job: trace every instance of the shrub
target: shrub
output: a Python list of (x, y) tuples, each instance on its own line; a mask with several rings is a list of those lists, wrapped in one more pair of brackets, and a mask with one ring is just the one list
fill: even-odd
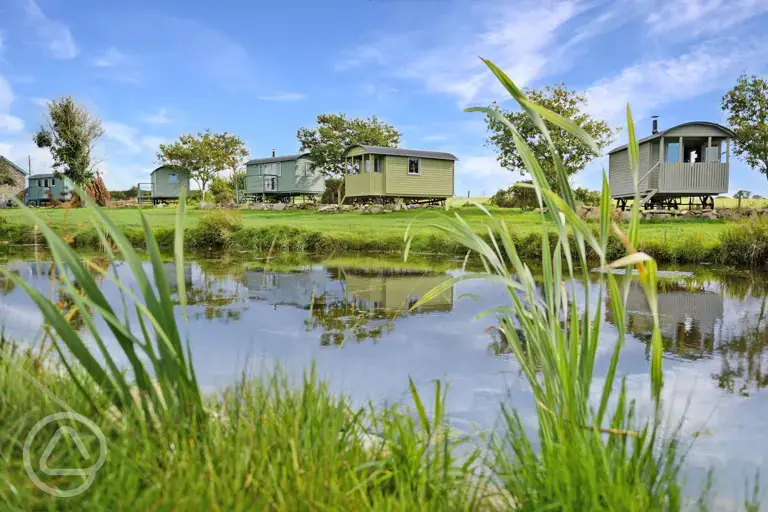
[(724, 231), (720, 233), (720, 261), (725, 264), (732, 265), (747, 265), (751, 266), (764, 265), (768, 259), (768, 218), (762, 217), (745, 220), (729, 227)]
[(538, 207), (538, 202), (534, 188), (525, 185), (532, 185), (531, 180), (517, 182), (507, 189), (501, 189), (492, 196), (489, 201), (492, 205), (505, 208), (510, 208), (533, 209)]
[[(319, 201), (324, 204), (337, 204), (339, 200), (344, 194), (343, 188), (344, 186), (344, 178), (328, 178), (325, 182), (325, 189)], [(341, 191), (341, 196), (339, 196), (339, 191)]]
[(241, 230), (243, 225), (242, 212), (235, 210), (214, 210), (209, 213), (200, 219), (196, 226), (189, 230), (186, 243), (191, 247), (207, 247), (224, 248), (229, 246), (232, 238), (233, 234)]
[(209, 187), (209, 191), (213, 198), (213, 201), (218, 204), (228, 204), (234, 201), (234, 192), (229, 182), (223, 178), (215, 177), (212, 181)]
[(136, 186), (134, 186), (127, 190), (121, 191), (110, 191), (111, 199), (117, 201), (126, 200), (136, 198), (138, 197), (138, 190)]
[(573, 189), (574, 199), (578, 202), (585, 205), (590, 206), (599, 206), (600, 202), (600, 191), (594, 191), (581, 187)]

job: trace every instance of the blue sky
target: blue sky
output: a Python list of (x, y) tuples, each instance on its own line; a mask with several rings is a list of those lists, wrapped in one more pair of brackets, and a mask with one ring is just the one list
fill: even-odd
[[(296, 130), (301, 126), (312, 126), (317, 113), (342, 112), (355, 116), (375, 115), (397, 126), (404, 134), (403, 147), (449, 151), (458, 156), (456, 194), (486, 195), (521, 178), (497, 165), (493, 149), (484, 146), (485, 128), (481, 115), (461, 112), (464, 107), (507, 98), (477, 57), (491, 58), (521, 85), (538, 86), (562, 81), (588, 94), (590, 111), (618, 128), (623, 125), (623, 106), (630, 100), (640, 136), (650, 132), (650, 114), (659, 115), (661, 128), (692, 120), (724, 121), (718, 100), (741, 72), (765, 75), (768, 71), (768, 0), (526, 0), (516, 1), (382, 0), (275, 2), (172, 0), (109, 2), (90, 0), (1, 0), (0, 5), (0, 152), (25, 168), (29, 155), (34, 173), (46, 171), (51, 157), (33, 145), (30, 137), (43, 120), (44, 100), (71, 94), (102, 119), (106, 133), (96, 149), (100, 168), (110, 189), (126, 188), (149, 177), (158, 144), (206, 128), (240, 134), (253, 157), (297, 151)], [(768, 196), (768, 180), (739, 162), (732, 166), (730, 192), (745, 188)], [(597, 188), (605, 159), (601, 157), (575, 178), (575, 184)]]

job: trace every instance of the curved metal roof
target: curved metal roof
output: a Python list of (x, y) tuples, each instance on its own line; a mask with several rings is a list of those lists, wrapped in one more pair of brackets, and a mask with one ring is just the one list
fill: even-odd
[(299, 154), (295, 154), (279, 156), (265, 158), (255, 159), (250, 160), (246, 162), (246, 165), (262, 164), (279, 162), (296, 160), (302, 157), (308, 156), (310, 153), (303, 153)]
[(344, 154), (357, 147), (363, 148), (365, 152), (369, 153), (382, 155), (403, 156), (457, 161), (459, 159), (452, 154), (445, 152), (441, 152), (418, 150), (414, 150), (398, 148), (385, 147), (366, 145), (353, 145), (345, 150)]
[[(736, 137), (733, 131), (726, 127), (717, 123), (704, 121), (695, 121), (693, 122), (686, 122), (660, 131), (656, 133), (638, 140), (638, 145), (653, 140), (660, 138), (670, 131), (683, 127), (695, 125), (701, 125), (714, 127), (721, 130), (730, 137)], [(608, 155), (627, 148), (628, 144), (624, 144), (609, 151)]]

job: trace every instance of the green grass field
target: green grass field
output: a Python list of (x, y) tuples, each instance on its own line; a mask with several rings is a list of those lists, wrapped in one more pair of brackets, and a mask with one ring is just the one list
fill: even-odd
[[(320, 213), (304, 210), (293, 210), (280, 212), (264, 211), (243, 211), (243, 227), (260, 228), (278, 226), (294, 227), (334, 235), (398, 236), (404, 234), (410, 223), (412, 228), (429, 232), (438, 231), (431, 225), (444, 223), (446, 215), (452, 215), (455, 211), (479, 231), (486, 223), (487, 217), (479, 208), (463, 207), (447, 211), (434, 209), (409, 211), (375, 215), (352, 212), (330, 213)], [(680, 220), (646, 222), (641, 225), (641, 237), (658, 239), (686, 237), (697, 234), (705, 240), (715, 240), (720, 232), (728, 226), (727, 222), (715, 220)], [(540, 231), (539, 214), (532, 212), (525, 212), (514, 209), (493, 209), (493, 214), (504, 218), (513, 232), (522, 235)], [(37, 213), (60, 228), (67, 224), (72, 228), (89, 224), (93, 214), (87, 209), (38, 209)], [(142, 209), (153, 227), (173, 228), (175, 220), (175, 208)], [(138, 209), (121, 208), (108, 210), (111, 218), (118, 226), (139, 228), (141, 223)], [(0, 211), (0, 216), (13, 223), (29, 223), (28, 219), (20, 209)], [(188, 228), (194, 226), (200, 218), (209, 215), (208, 211), (188, 210), (186, 224)]]

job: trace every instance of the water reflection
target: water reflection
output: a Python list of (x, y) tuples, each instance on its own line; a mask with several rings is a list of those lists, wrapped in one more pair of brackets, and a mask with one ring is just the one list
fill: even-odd
[[(764, 278), (755, 279), (750, 276), (722, 274), (716, 278), (669, 280), (660, 282), (657, 297), (661, 331), (666, 357), (688, 360), (719, 358), (722, 367), (711, 375), (721, 389), (745, 396), (768, 385), (768, 375), (766, 371), (766, 348), (768, 344), (768, 328), (765, 317), (768, 289)], [(638, 340), (649, 343), (653, 324), (649, 306), (640, 286), (633, 284), (629, 289), (625, 319), (628, 331)], [(606, 300), (606, 320), (615, 325), (615, 317), (609, 300)]]

